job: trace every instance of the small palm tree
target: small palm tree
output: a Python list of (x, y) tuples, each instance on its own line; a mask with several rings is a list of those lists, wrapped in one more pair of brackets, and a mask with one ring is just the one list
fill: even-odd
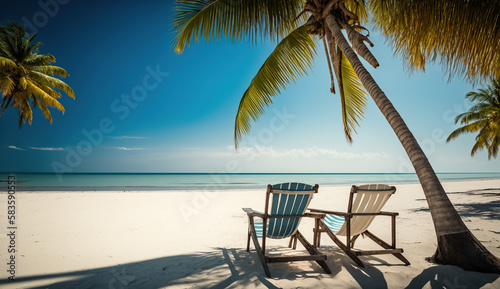
[(454, 123), (460, 123), (464, 125), (451, 133), (447, 140), (447, 142), (458, 137), (459, 135), (467, 133), (479, 133), (476, 137), (476, 142), (471, 151), (471, 156), (483, 149), (487, 150), (489, 159), (497, 157), (500, 145), (500, 76), (497, 80), (493, 79), (486, 89), (480, 89), (476, 92), (473, 91), (466, 94), (466, 98), (475, 103), (468, 111), (457, 116)]
[(56, 89), (61, 90), (74, 99), (75, 97), (73, 90), (65, 83), (59, 79), (51, 76), (54, 75), (65, 77), (69, 75), (63, 68), (51, 65), (50, 63), (55, 62), (55, 57), (50, 54), (38, 54), (38, 48), (42, 43), (33, 41), (36, 35), (30, 35), (23, 25), (13, 23), (8, 26), (0, 26), (0, 91), (2, 94), (2, 101), (0, 105), (1, 115), (10, 107), (17, 108), (19, 115), (19, 127), (27, 121), (31, 125), (33, 116), (33, 112), (31, 108), (40, 108), (46, 118), (52, 123), (52, 117), (48, 107), (54, 107), (64, 113), (64, 107), (56, 100), (62, 96)]

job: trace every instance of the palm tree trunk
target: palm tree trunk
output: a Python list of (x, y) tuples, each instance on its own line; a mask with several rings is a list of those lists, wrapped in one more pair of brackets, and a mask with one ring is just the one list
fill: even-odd
[(337, 44), (350, 62), (362, 83), (393, 129), (409, 157), (418, 177), (427, 200), (437, 236), (437, 249), (434, 255), (426, 260), (437, 263), (451, 265), (455, 265), (467, 270), (494, 273), (500, 273), (500, 260), (491, 254), (472, 234), (465, 225), (449, 199), (427, 158), (411, 132), (390, 101), (360, 61), (352, 48), (346, 40), (334, 16), (330, 14), (325, 17), (327, 26), (331, 32)]

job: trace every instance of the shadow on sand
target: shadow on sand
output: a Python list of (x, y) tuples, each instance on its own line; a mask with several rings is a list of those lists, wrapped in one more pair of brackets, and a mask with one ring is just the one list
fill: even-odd
[[(245, 286), (256, 283), (262, 283), (268, 288), (280, 288), (272, 284), (273, 279), (266, 279), (258, 263), (255, 263), (254, 254), (238, 249), (217, 248), (213, 251), (164, 257), (119, 265), (79, 271), (41, 275), (16, 277), (16, 287), (31, 288), (142, 288), (160, 288), (168, 286), (179, 288), (226, 288), (232, 285)], [(241, 264), (254, 270), (242, 272), (235, 268)], [(0, 287), (13, 282), (9, 280), (0, 280)], [(295, 278), (291, 274), (288, 278)]]
[[(476, 217), (491, 220), (500, 220), (500, 214), (498, 213), (500, 210), (500, 200), (496, 199), (491, 201), (470, 203), (455, 203), (454, 206), (458, 212), (461, 217)], [(479, 201), (481, 197), (500, 197), (500, 188), (492, 188), (490, 189), (476, 190), (472, 191), (460, 192), (450, 192), (447, 194), (464, 194), (477, 196)], [(415, 209), (414, 212), (429, 212), (428, 206), (423, 208)]]
[[(304, 271), (304, 267), (296, 268), (294, 263), (286, 263), (272, 264), (271, 270), (274, 278), (266, 278), (255, 251), (247, 252), (241, 249), (214, 248), (214, 251), (164, 257), (119, 265), (78, 271), (31, 276), (17, 276), (15, 282), (17, 288), (100, 288), (163, 288), (169, 286), (176, 288), (206, 288), (253, 287), (281, 288), (274, 284), (278, 280), (295, 280), (305, 278), (318, 278), (318, 275), (331, 276), (323, 272), (320, 266), (314, 263)], [(12, 280), (0, 280), (0, 286), (11, 284)]]
[[(266, 278), (255, 251), (247, 252), (241, 249), (214, 248), (214, 251), (165, 257), (101, 268), (61, 273), (31, 276), (16, 277), (16, 287), (41, 289), (41, 288), (161, 288), (167, 287), (182, 288), (253, 288), (257, 287), (280, 288), (276, 283), (298, 280), (294, 287), (301, 288), (300, 280), (307, 278), (317, 279), (334, 278), (342, 269), (346, 269), (362, 288), (372, 288), (376, 284), (376, 288), (387, 288), (387, 284), (381, 271), (374, 266), (367, 268), (359, 268), (347, 257), (340, 253), (339, 249), (331, 247), (322, 248), (328, 255), (328, 264), (332, 271), (332, 275), (326, 274), (318, 264), (311, 262), (309, 266), (297, 266), (297, 262), (287, 263), (274, 263), (270, 265), (273, 278)], [(0, 280), (0, 287), (13, 282), (8, 280)], [(374, 262), (382, 261), (372, 257)]]
[(489, 274), (465, 271), (462, 269), (455, 266), (441, 265), (428, 268), (424, 270), (407, 285), (406, 289), (422, 289), (428, 282), (431, 288), (463, 289), (481, 288), (485, 285), (493, 282), (500, 277), (498, 274)]
[[(61, 273), (31, 276), (23, 276), (16, 278), (16, 288), (107, 288), (111, 289), (124, 288), (163, 288), (167, 287), (180, 288), (254, 288), (258, 287), (275, 288), (283, 288), (276, 284), (297, 280), (293, 287), (301, 288), (303, 278), (322, 279), (328, 284), (327, 278), (333, 278), (344, 269), (349, 273), (358, 285), (350, 284), (354, 288), (389, 288), (384, 275), (377, 267), (384, 266), (406, 266), (397, 263), (391, 264), (392, 260), (387, 261), (373, 256), (367, 256), (363, 260), (368, 267), (360, 268), (354, 263), (337, 248), (333, 246), (326, 246), (321, 248), (328, 256), (328, 264), (332, 271), (332, 275), (324, 273), (320, 266), (314, 263), (309, 266), (298, 266), (294, 263), (276, 263), (271, 265), (271, 272), (274, 278), (266, 278), (255, 251), (247, 252), (241, 249), (214, 248), (214, 251), (165, 257), (101, 268)], [(412, 280), (406, 288), (412, 289), (421, 288), (430, 282), (431, 288), (479, 288), (484, 285), (495, 281), (500, 275), (467, 272), (453, 266), (435, 266), (425, 270)], [(5, 279), (0, 281), (0, 287), (13, 282)], [(331, 283), (339, 283), (342, 288), (343, 280), (339, 279)], [(467, 284), (462, 284), (463, 280), (467, 280)]]

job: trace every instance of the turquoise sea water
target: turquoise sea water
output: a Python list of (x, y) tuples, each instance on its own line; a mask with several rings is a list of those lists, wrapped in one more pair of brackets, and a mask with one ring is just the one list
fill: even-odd
[[(381, 183), (390, 184), (418, 182), (416, 174), (366, 173), (315, 173), (293, 174), (278, 173), (268, 174), (221, 174), (199, 173), (79, 173), (59, 175), (48, 173), (14, 173), (18, 191), (25, 190), (31, 191), (40, 190), (69, 190), (73, 191), (84, 190), (186, 190), (213, 189), (243, 189), (264, 188), (268, 184), (272, 184), (291, 181), (311, 184), (328, 185), (344, 185), (374, 183)], [(500, 179), (500, 173), (437, 173), (441, 181), (452, 180)], [(0, 183), (1, 189), (6, 189), (8, 173), (0, 173)]]

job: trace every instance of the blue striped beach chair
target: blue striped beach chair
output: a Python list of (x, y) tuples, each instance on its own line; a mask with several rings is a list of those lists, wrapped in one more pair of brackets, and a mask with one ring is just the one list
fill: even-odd
[[(268, 185), (266, 193), (265, 208), (264, 213), (258, 212), (249, 208), (242, 208), (247, 213), (249, 220), (247, 244), (247, 253), (250, 249), (250, 239), (252, 239), (262, 265), (267, 276), (271, 277), (270, 271), (267, 263), (279, 262), (302, 261), (316, 261), (327, 273), (332, 274), (325, 261), (327, 255), (321, 255), (313, 245), (309, 243), (299, 231), (298, 226), (302, 217), (312, 217), (320, 220), (325, 214), (305, 213), (314, 193), (318, 192), (318, 185), (313, 186), (300, 183), (281, 183), (283, 184)], [(295, 256), (269, 256), (266, 252), (266, 238), (282, 239), (290, 237), (289, 248), (296, 249), (297, 240), (305, 247), (310, 255)], [(261, 222), (255, 222), (256, 217), (261, 219)], [(258, 243), (260, 238), (262, 246)]]
[[(382, 207), (386, 204), (391, 195), (395, 193), (396, 187), (378, 184), (369, 184), (371, 185), (352, 186), (350, 194), (347, 213), (314, 209), (310, 209), (311, 212), (321, 213), (326, 214), (325, 218), (316, 223), (315, 231), (314, 246), (319, 248), (320, 244), (321, 233), (325, 233), (354, 261), (360, 266), (365, 267), (358, 256), (367, 255), (388, 254), (392, 254), (407, 265), (411, 264), (402, 254), (404, 249), (396, 248), (396, 217), (399, 213), (381, 211)], [(368, 229), (375, 217), (378, 216), (390, 216), (392, 219), (392, 244), (389, 244), (373, 234)], [(354, 249), (354, 244), (356, 240), (360, 235), (364, 235), (368, 237), (383, 248), (383, 250), (366, 250)], [(346, 236), (346, 244), (342, 243), (337, 236)]]

